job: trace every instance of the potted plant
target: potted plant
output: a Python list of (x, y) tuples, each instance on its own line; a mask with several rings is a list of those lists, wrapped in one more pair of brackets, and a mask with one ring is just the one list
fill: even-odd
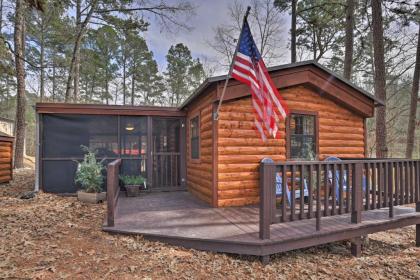
[(140, 190), (145, 190), (146, 188), (146, 180), (142, 176), (138, 176), (122, 175), (124, 176), (120, 176), (121, 181), (122, 181), (127, 192), (127, 196), (132, 197), (137, 196), (140, 194)]
[(82, 189), (77, 192), (78, 200), (89, 203), (96, 203), (104, 201), (106, 198), (106, 192), (102, 192), (102, 186), (104, 179), (103, 173), (104, 167), (101, 160), (99, 163), (96, 158), (96, 153), (85, 146), (81, 146), (82, 150), (87, 151), (82, 162), (78, 163), (78, 165), (75, 178), (75, 182), (80, 184)]

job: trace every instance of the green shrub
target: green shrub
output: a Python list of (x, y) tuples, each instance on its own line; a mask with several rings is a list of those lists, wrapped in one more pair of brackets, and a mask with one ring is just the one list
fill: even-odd
[(135, 176), (125, 175), (121, 175), (120, 178), (122, 182), (126, 185), (143, 185), (145, 181), (145, 180), (146, 179), (141, 176)]
[(81, 146), (81, 149), (86, 152), (86, 153), (82, 162), (78, 163), (75, 179), (75, 183), (80, 183), (82, 189), (89, 193), (98, 193), (102, 191), (102, 186), (104, 179), (102, 172), (104, 169), (104, 167), (101, 160), (99, 163), (96, 158), (96, 153), (85, 146)]

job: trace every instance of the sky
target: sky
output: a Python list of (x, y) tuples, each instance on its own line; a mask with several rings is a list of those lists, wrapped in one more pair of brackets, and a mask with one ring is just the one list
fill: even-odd
[[(228, 0), (212, 0), (208, 1), (202, 0), (191, 1), (196, 7), (196, 15), (186, 20), (186, 24), (194, 28), (190, 31), (180, 30), (174, 33), (165, 32), (154, 17), (149, 18), (150, 24), (149, 30), (144, 34), (150, 50), (152, 50), (161, 71), (164, 71), (166, 67), (166, 61), (165, 57), (171, 45), (178, 43), (185, 43), (192, 52), (193, 57), (198, 57), (205, 63), (209, 63), (215, 65), (215, 62), (210, 62), (215, 59), (216, 53), (208, 44), (214, 36), (214, 30), (217, 26), (229, 23), (228, 10), (229, 4), (234, 1)], [(217, 64), (215, 74), (222, 74), (226, 70)], [(284, 51), (287, 52), (286, 46), (283, 46)], [(282, 63), (287, 63), (287, 60)], [(246, 3), (250, 1), (243, 1)], [(287, 15), (284, 15), (287, 19)]]

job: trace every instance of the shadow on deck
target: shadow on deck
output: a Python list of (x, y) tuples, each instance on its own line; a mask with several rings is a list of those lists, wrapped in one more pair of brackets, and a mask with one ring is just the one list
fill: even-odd
[(355, 238), (372, 233), (415, 224), (420, 224), (420, 212), (415, 212), (414, 208), (399, 206), (394, 207), (394, 218), (389, 218), (388, 208), (379, 209), (362, 212), (362, 222), (357, 224), (351, 223), (351, 214), (346, 214), (322, 218), (321, 222), (322, 226), (320, 231), (316, 231), (316, 219), (307, 219), (284, 223), (273, 224), (270, 228), (270, 239), (260, 240), (259, 235), (259, 208), (255, 206), (220, 208), (212, 208), (195, 198), (189, 192), (163, 192), (146, 194), (140, 197), (128, 198), (122, 192), (119, 198), (115, 213), (115, 223), (114, 227), (103, 226), (103, 230), (108, 232), (126, 234), (139, 234), (150, 240), (155, 240), (185, 247), (211, 251), (261, 256), (343, 240)]

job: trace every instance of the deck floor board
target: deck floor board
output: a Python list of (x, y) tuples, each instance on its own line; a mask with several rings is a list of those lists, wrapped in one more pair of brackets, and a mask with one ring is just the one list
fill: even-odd
[(245, 253), (260, 255), (297, 248), (303, 248), (303, 240), (310, 240), (309, 245), (320, 244), (333, 240), (343, 239), (346, 232), (370, 228), (389, 228), (398, 227), (401, 223), (405, 225), (420, 223), (420, 213), (411, 207), (394, 207), (394, 219), (389, 219), (388, 208), (379, 209), (362, 212), (362, 223), (354, 224), (350, 222), (351, 213), (321, 218), (321, 231), (316, 231), (316, 219), (298, 219), (292, 222), (274, 224), (270, 226), (271, 239), (265, 240), (259, 239), (259, 208), (255, 206), (219, 208), (213, 208), (200, 201), (187, 192), (162, 192), (145, 194), (139, 197), (127, 197), (122, 193), (119, 199), (116, 214), (114, 227), (108, 227), (104, 225), (103, 229), (108, 232), (131, 234), (141, 234), (147, 238), (156, 239), (162, 238), (170, 243), (188, 247), (226, 252)]

